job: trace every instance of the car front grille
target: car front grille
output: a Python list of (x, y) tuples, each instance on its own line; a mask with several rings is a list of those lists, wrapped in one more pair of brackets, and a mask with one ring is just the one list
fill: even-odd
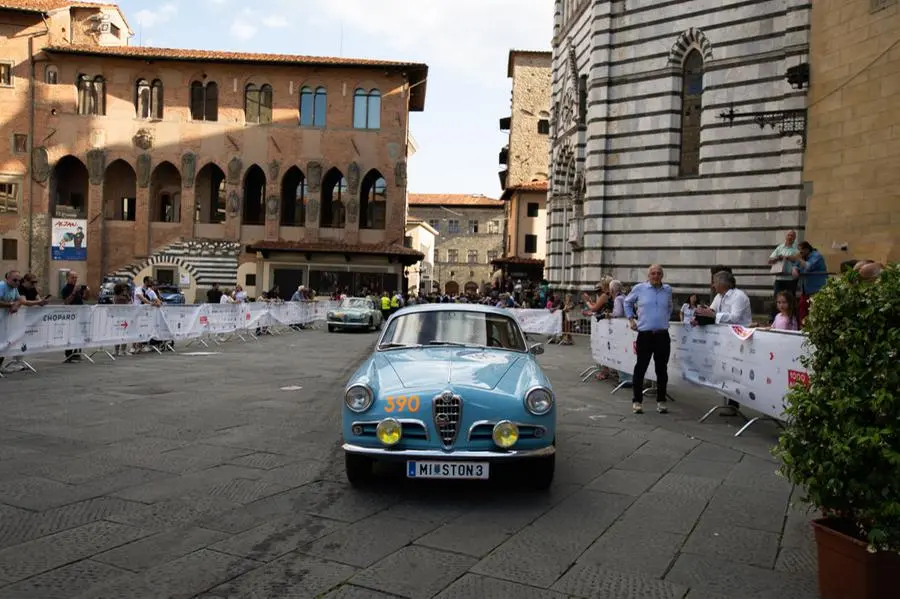
[(435, 426), (443, 446), (446, 448), (452, 447), (457, 437), (462, 413), (462, 400), (460, 396), (456, 395), (449, 391), (445, 392), (435, 397), (433, 401), (433, 417)]

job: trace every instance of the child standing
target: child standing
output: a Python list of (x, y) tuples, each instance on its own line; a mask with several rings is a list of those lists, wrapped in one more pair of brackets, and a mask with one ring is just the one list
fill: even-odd
[(780, 291), (776, 297), (776, 305), (778, 313), (775, 317), (772, 328), (776, 330), (786, 330), (795, 331), (799, 330), (798, 323), (796, 316), (794, 295), (789, 291)]

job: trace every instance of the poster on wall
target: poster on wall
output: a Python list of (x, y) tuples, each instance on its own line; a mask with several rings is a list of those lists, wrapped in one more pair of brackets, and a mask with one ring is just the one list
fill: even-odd
[(66, 219), (52, 219), (52, 243), (51, 256), (53, 261), (85, 261), (87, 257), (87, 243), (86, 235), (87, 221), (80, 219)]

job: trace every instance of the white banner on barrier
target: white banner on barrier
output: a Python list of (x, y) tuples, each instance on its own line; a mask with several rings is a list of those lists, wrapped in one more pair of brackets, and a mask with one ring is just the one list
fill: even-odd
[(0, 313), (0, 356), (29, 355), (59, 350), (99, 348), (122, 344), (147, 342), (152, 339), (165, 340), (181, 340), (194, 339), (207, 335), (225, 334), (258, 326), (307, 324), (324, 319), (330, 302), (294, 302), (285, 304), (252, 303), (248, 304), (211, 304), (159, 307), (134, 305), (61, 306), (21, 308), (16, 314)]
[[(672, 352), (668, 366), (669, 380), (679, 379), (712, 389), (739, 403), (771, 417), (784, 419), (784, 397), (793, 384), (808, 384), (809, 376), (799, 359), (806, 353), (804, 335), (792, 332), (759, 330), (748, 336), (740, 336), (727, 325), (692, 326), (671, 322), (670, 331)], [(629, 328), (626, 319), (616, 319), (593, 322), (591, 341), (592, 357), (597, 363), (632, 373), (636, 360), (636, 333)], [(653, 360), (646, 375), (649, 380), (655, 379)]]
[(551, 311), (544, 309), (508, 309), (516, 318), (524, 332), (533, 334), (552, 335), (558, 335), (562, 333), (562, 311)]

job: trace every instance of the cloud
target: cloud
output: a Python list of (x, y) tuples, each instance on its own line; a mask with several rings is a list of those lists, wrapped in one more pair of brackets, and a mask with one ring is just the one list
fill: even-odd
[(288, 26), (288, 20), (286, 17), (278, 15), (273, 15), (264, 18), (260, 21), (262, 25), (268, 28), (283, 28)]
[(178, 13), (178, 7), (173, 3), (164, 3), (157, 10), (143, 9), (139, 11), (135, 14), (135, 22), (142, 27), (151, 28), (169, 21)]
[[(509, 49), (550, 50), (553, 24), (553, 3), (546, 0), (430, 0), (427, 10), (411, 9), (411, 0), (379, 0), (376, 10), (370, 0), (311, 0), (310, 14), (320, 14), (343, 24), (345, 37), (356, 33), (379, 40), (397, 54), (388, 58), (420, 60), (433, 65), (462, 72), (491, 85), (509, 86), (506, 77), (506, 59)], [(286, 9), (296, 0), (278, 0)]]
[(256, 26), (244, 19), (238, 18), (233, 21), (230, 27), (230, 33), (236, 38), (243, 41), (249, 40), (255, 36), (258, 30)]

